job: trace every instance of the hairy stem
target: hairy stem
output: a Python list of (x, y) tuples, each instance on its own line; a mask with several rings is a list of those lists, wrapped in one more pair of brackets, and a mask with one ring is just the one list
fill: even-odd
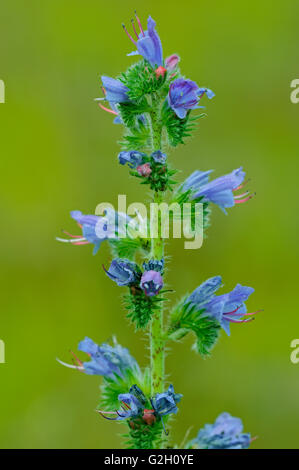
[[(159, 308), (155, 310), (151, 320), (150, 331), (150, 343), (151, 365), (151, 392), (153, 396), (156, 393), (160, 393), (164, 391), (165, 359), (165, 347), (163, 337), (163, 308), (161, 303)], [(161, 235), (161, 221), (159, 216), (158, 229), (158, 238), (152, 238), (151, 243), (151, 257), (158, 260), (162, 259), (164, 255), (164, 244)], [(160, 193), (156, 192), (154, 196), (154, 202), (159, 204), (162, 200), (162, 196)]]
[[(150, 326), (150, 349), (151, 371), (151, 394), (160, 393), (164, 391), (165, 361), (165, 347), (163, 337), (163, 308), (161, 303), (159, 308), (154, 311)], [(151, 114), (152, 146), (153, 151), (161, 149), (162, 126), (160, 121), (159, 112), (159, 107), (157, 103), (153, 103), (153, 106)], [(151, 238), (151, 259), (161, 260), (164, 256), (164, 243), (161, 234), (161, 221), (159, 213), (158, 226), (158, 238)], [(159, 192), (154, 192), (154, 203), (159, 204), (163, 201), (163, 193)]]

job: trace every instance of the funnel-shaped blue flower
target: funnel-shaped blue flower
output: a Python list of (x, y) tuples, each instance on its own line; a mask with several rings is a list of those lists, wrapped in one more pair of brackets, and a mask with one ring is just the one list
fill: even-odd
[(129, 101), (128, 95), (127, 94), (129, 90), (121, 81), (110, 77), (104, 76), (102, 76), (102, 81), (105, 92), (105, 99), (110, 103), (121, 103)]
[(140, 369), (138, 363), (130, 354), (128, 350), (117, 343), (114, 338), (114, 346), (104, 343), (99, 346), (99, 345), (86, 336), (85, 339), (79, 343), (78, 350), (86, 353), (90, 356), (90, 361), (84, 362), (79, 359), (74, 355), (76, 365), (67, 364), (59, 361), (61, 364), (70, 368), (74, 368), (82, 371), (89, 375), (101, 375), (108, 378), (117, 380), (117, 377), (123, 377), (129, 369), (133, 374), (140, 375)]
[(202, 284), (186, 299), (185, 303), (193, 305), (199, 310), (203, 310), (203, 315), (211, 317), (218, 321), (229, 337), (230, 333), (230, 323), (245, 323), (252, 320), (254, 318), (244, 318), (258, 313), (258, 311), (251, 313), (247, 313), (247, 309), (245, 303), (254, 290), (253, 288), (244, 286), (237, 284), (235, 288), (229, 293), (217, 296), (215, 293), (221, 285), (221, 276), (217, 276), (206, 281)]
[(199, 88), (197, 84), (193, 81), (188, 79), (178, 78), (171, 83), (167, 100), (170, 107), (171, 107), (178, 117), (182, 119), (186, 117), (188, 110), (196, 109), (200, 107), (198, 104), (202, 96), (206, 93), (209, 98), (212, 98), (214, 95), (212, 91), (208, 89), (204, 88)]
[(223, 413), (219, 415), (214, 424), (206, 424), (203, 429), (200, 430), (197, 436), (188, 446), (189, 448), (208, 449), (245, 449), (250, 446), (251, 436), (249, 433), (243, 433), (243, 425), (241, 419), (232, 416), (228, 413)]
[(226, 209), (234, 206), (234, 205), (246, 202), (252, 198), (254, 194), (252, 194), (248, 191), (242, 194), (235, 194), (236, 191), (242, 188), (247, 183), (243, 183), (245, 177), (245, 173), (241, 167), (230, 173), (215, 179), (216, 180), (209, 181), (210, 173), (214, 170), (203, 171), (196, 171), (189, 176), (181, 186), (179, 190), (180, 192), (190, 190), (192, 193), (192, 198), (201, 198), (202, 202), (211, 202), (217, 205), (226, 213)]
[(147, 29), (145, 32), (143, 29), (140, 21), (136, 13), (135, 15), (139, 30), (138, 32), (132, 19), (132, 25), (135, 37), (137, 38), (132, 37), (127, 30), (123, 24), (123, 27), (126, 33), (135, 46), (136, 46), (137, 50), (127, 55), (140, 55), (149, 62), (151, 66), (155, 69), (158, 67), (163, 65), (163, 57), (162, 46), (161, 41), (157, 32), (155, 28), (156, 24), (154, 20), (149, 16), (147, 24)]

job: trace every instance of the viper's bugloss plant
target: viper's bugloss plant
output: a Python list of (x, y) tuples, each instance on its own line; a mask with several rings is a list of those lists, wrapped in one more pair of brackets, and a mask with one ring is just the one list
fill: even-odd
[[(74, 245), (93, 244), (95, 255), (104, 241), (109, 244), (112, 254), (111, 263), (101, 262), (105, 273), (113, 282), (116, 289), (121, 288), (124, 292), (123, 302), (128, 318), (136, 329), (143, 330), (149, 339), (150, 365), (142, 370), (128, 350), (116, 342), (99, 344), (87, 337), (79, 343), (78, 349), (89, 356), (82, 359), (73, 353), (73, 364), (61, 363), (86, 374), (102, 376), (101, 397), (97, 407), (98, 413), (105, 419), (126, 425), (125, 444), (127, 448), (154, 449), (175, 446), (170, 439), (170, 417), (178, 413), (182, 395), (175, 392), (172, 384), (166, 384), (165, 367), (165, 351), (172, 341), (179, 341), (190, 333), (195, 337), (194, 349), (204, 358), (210, 355), (222, 328), (229, 336), (231, 324), (242, 324), (252, 320), (255, 313), (247, 313), (246, 302), (255, 289), (238, 284), (231, 292), (219, 294), (223, 279), (218, 275), (203, 282), (171, 307), (166, 318), (165, 303), (168, 299), (165, 279), (166, 261), (161, 213), (157, 216), (156, 233), (148, 232), (150, 221), (137, 210), (135, 219), (108, 207), (102, 214), (86, 215), (77, 210), (71, 212), (71, 217), (78, 223), (81, 234), (66, 233), (68, 237), (59, 240)], [(139, 60), (114, 79), (103, 74), (101, 78), (102, 97), (97, 99), (101, 108), (114, 116), (114, 122), (123, 126), (124, 131), (118, 160), (124, 171), (151, 189), (151, 202), (160, 207), (167, 202), (183, 208), (186, 203), (190, 205), (191, 225), (194, 225), (199, 204), (202, 208), (204, 236), (210, 223), (212, 205), (219, 206), (224, 212), (236, 204), (249, 201), (252, 197), (249, 191), (238, 193), (244, 186), (245, 173), (241, 167), (210, 181), (211, 170), (196, 170), (183, 183), (176, 180), (178, 170), (173, 168), (168, 155), (170, 148), (184, 143), (204, 114), (197, 111), (215, 96), (214, 92), (183, 76), (179, 68), (180, 58), (176, 53), (164, 58), (162, 44), (153, 19), (149, 16), (145, 30), (136, 12), (130, 28), (123, 25), (124, 30), (134, 47), (134, 51), (128, 55), (139, 55)], [(185, 447), (195, 449), (233, 449), (250, 447), (250, 434), (244, 434), (241, 420), (223, 412), (213, 424), (206, 424)]]

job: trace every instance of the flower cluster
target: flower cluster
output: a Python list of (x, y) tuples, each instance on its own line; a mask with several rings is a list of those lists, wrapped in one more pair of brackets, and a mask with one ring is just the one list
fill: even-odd
[[(180, 401), (183, 395), (175, 393), (173, 385), (170, 385), (167, 391), (162, 393), (158, 393), (148, 399), (140, 388), (135, 384), (130, 388), (129, 393), (118, 395), (119, 402), (122, 404), (120, 411), (110, 412), (99, 410), (100, 414), (107, 419), (112, 420), (129, 420), (130, 427), (134, 427), (141, 423), (148, 425), (153, 425), (157, 420), (161, 420), (164, 427), (163, 417), (172, 414), (176, 414), (178, 410), (177, 405)], [(147, 408), (150, 404), (152, 408)], [(111, 413), (116, 416), (111, 417)]]
[(214, 424), (206, 424), (198, 433), (197, 437), (188, 444), (187, 448), (200, 449), (246, 449), (250, 446), (251, 438), (250, 433), (243, 433), (243, 425), (241, 419), (232, 416), (228, 413), (224, 412), (218, 416)]
[(119, 286), (127, 286), (142, 289), (146, 296), (150, 297), (155, 296), (159, 293), (163, 286), (163, 279), (161, 273), (163, 274), (164, 260), (151, 260), (143, 265), (144, 272), (143, 273), (137, 264), (127, 259), (114, 259), (111, 264), (108, 270), (104, 269), (109, 278), (115, 282)]

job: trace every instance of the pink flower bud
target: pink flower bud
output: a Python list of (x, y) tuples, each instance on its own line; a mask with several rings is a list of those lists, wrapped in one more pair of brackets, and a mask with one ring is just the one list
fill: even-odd
[(148, 177), (151, 173), (152, 171), (149, 163), (146, 163), (137, 167), (137, 172), (138, 172), (140, 176)]
[(180, 60), (180, 58), (178, 55), (174, 54), (165, 59), (165, 63), (167, 70), (172, 71), (176, 68)]
[(160, 76), (164, 77), (164, 76), (167, 71), (167, 69), (162, 66), (160, 66), (155, 70), (156, 78), (159, 78)]

